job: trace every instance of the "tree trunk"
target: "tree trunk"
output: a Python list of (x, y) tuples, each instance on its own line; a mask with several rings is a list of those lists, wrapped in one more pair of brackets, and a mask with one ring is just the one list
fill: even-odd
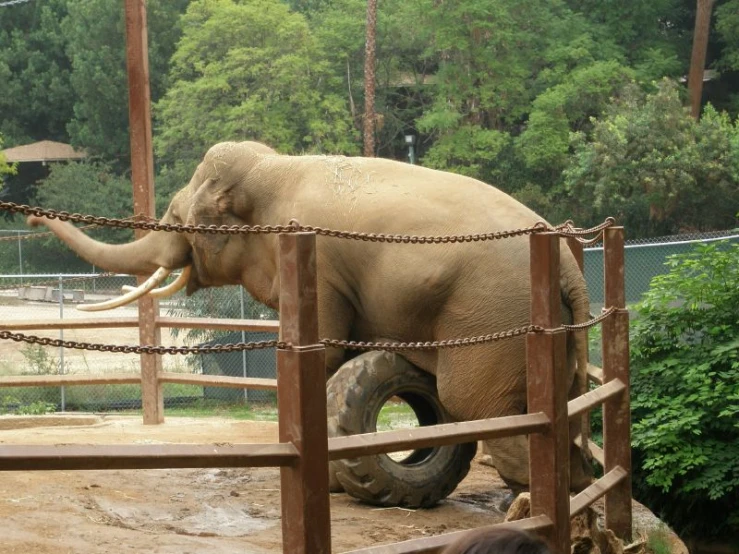
[(367, 12), (365, 58), (364, 75), (365, 105), (363, 121), (364, 155), (368, 157), (374, 157), (375, 153), (375, 139), (374, 135), (375, 127), (375, 64), (376, 42), (376, 26), (377, 0), (367, 0)]
[(688, 88), (691, 104), (691, 115), (697, 120), (700, 114), (704, 73), (710, 28), (712, 9), (714, 4), (714, 0), (697, 0), (697, 7), (691, 61), (688, 80)]

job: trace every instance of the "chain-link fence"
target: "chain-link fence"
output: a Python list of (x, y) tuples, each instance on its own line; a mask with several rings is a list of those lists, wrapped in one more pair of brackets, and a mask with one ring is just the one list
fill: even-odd
[[(50, 330), (42, 328), (45, 321), (70, 321), (83, 319), (137, 318), (138, 311), (135, 303), (112, 311), (84, 312), (75, 309), (76, 305), (103, 301), (120, 295), (122, 286), (137, 284), (131, 275), (92, 274), (0, 274), (0, 321), (8, 324), (29, 321), (39, 324), (39, 329), (27, 333), (36, 336), (91, 343), (137, 345), (140, 341), (138, 327)], [(0, 340), (0, 376), (27, 375), (94, 375), (140, 373), (140, 355), (70, 349)], [(78, 385), (58, 387), (26, 387), (0, 388), (0, 412), (41, 412), (51, 410), (105, 411), (141, 408), (141, 393), (139, 385)], [(160, 314), (172, 316), (247, 319), (273, 319), (277, 315), (253, 300), (241, 287), (234, 287), (203, 290), (188, 299), (182, 292), (160, 302)], [(275, 378), (275, 357), (273, 349), (240, 352), (188, 355), (162, 355), (163, 371), (214, 375)], [(232, 389), (179, 384), (164, 384), (163, 388), (166, 406), (200, 403), (272, 403), (276, 400), (273, 391)], [(224, 344), (275, 339), (277, 334), (233, 331), (162, 329), (162, 344), (167, 346)]]
[[(138, 317), (136, 304), (106, 312), (80, 312), (73, 307), (77, 304), (98, 302), (120, 295), (122, 285), (135, 285), (135, 279), (131, 276), (94, 273), (82, 274), (24, 274), (24, 257), (36, 242), (22, 239), (23, 231), (5, 232), (9, 240), (0, 241), (0, 257), (6, 273), (0, 275), (0, 321), (7, 322), (92, 318)], [(139, 355), (64, 349), (0, 340), (0, 376), (31, 375), (140, 373)], [(141, 402), (140, 386), (136, 385), (84, 385), (86, 386), (0, 388), (0, 412), (54, 409), (106, 411), (139, 407)], [(667, 271), (665, 261), (668, 255), (687, 251), (697, 242), (724, 240), (738, 241), (739, 233), (725, 232), (697, 235), (681, 235), (653, 241), (629, 241), (626, 247), (626, 291), (628, 304), (638, 301), (654, 276)], [(189, 298), (180, 293), (160, 302), (160, 313), (170, 316), (246, 319), (276, 319), (277, 315), (256, 302), (239, 286), (202, 290)], [(163, 355), (164, 371), (217, 375), (275, 378), (275, 356), (273, 350), (253, 350), (213, 354), (183, 355)], [(187, 404), (193, 402), (234, 403), (274, 403), (275, 392), (177, 384), (164, 384), (165, 405)], [(212, 345), (276, 339), (274, 334), (256, 332), (162, 329), (162, 345)], [(131, 328), (44, 330), (33, 331), (34, 335), (84, 342), (139, 345), (138, 327)], [(585, 270), (591, 298), (592, 312), (597, 314), (603, 306), (602, 247), (585, 249)]]

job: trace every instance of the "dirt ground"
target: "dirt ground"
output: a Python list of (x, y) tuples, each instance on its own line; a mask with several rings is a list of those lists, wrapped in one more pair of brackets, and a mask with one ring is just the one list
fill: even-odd
[[(279, 470), (275, 468), (209, 469), (13, 472), (0, 472), (0, 518), (3, 522), (0, 553), (45, 554), (72, 554), (138, 552), (191, 554), (206, 553), (281, 553)], [(431, 510), (381, 509), (362, 504), (342, 493), (331, 496), (333, 551), (341, 552), (501, 522), (504, 514), (496, 507), (507, 492), (494, 470), (475, 461), (469, 475), (449, 498)], [(28, 427), (20, 428), (21, 417), (0, 416), (0, 444), (153, 444), (167, 442), (192, 443), (260, 443), (277, 441), (277, 423), (206, 418), (169, 418), (163, 426), (144, 426), (138, 417), (107, 416), (79, 416), (72, 426), (69, 419), (55, 421), (50, 415), (40, 428), (38, 418), (26, 418)]]

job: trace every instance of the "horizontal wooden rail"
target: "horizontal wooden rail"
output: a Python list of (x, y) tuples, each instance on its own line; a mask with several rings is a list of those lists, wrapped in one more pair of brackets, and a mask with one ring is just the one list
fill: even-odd
[(576, 515), (589, 506), (599, 498), (603, 496), (611, 489), (617, 485), (628, 476), (628, 472), (618, 465), (616, 467), (570, 500), (570, 517)]
[(0, 377), (0, 388), (7, 387), (65, 386), (80, 385), (141, 384), (141, 376), (137, 373), (124, 373), (122, 374), (88, 375), (74, 374), (65, 375), (11, 376), (4, 376)]
[(544, 432), (550, 425), (548, 418), (542, 413), (534, 413), (481, 420), (443, 424), (431, 426), (329, 438), (329, 460), (335, 460), (435, 446), (440, 446), (534, 433)]
[(537, 516), (535, 517), (483, 527), (471, 530), (460, 531), (397, 543), (376, 546), (350, 551), (343, 554), (424, 554), (437, 553), (450, 544), (460, 539), (465, 535), (473, 531), (478, 531), (482, 529), (503, 528), (511, 528), (526, 531), (539, 531), (553, 526), (551, 520), (545, 516)]
[(158, 317), (156, 321), (156, 325), (161, 328), (176, 328), (199, 329), (251, 331), (270, 332), (278, 333), (279, 329), (279, 321), (273, 320), (233, 319), (197, 318)]
[(568, 418), (572, 419), (585, 412), (601, 404), (608, 399), (621, 393), (626, 390), (625, 384), (618, 379), (614, 379), (603, 385), (580, 396), (568, 402)]
[(0, 324), (0, 329), (10, 331), (43, 330), (76, 329), (119, 328), (134, 328), (139, 326), (138, 317), (119, 317), (113, 318), (45, 319), (6, 321)]
[(160, 382), (222, 387), (225, 388), (239, 388), (277, 390), (277, 379), (232, 377), (227, 376), (191, 374), (165, 372), (160, 374), (158, 378)]
[[(590, 452), (595, 460), (602, 466), (606, 465), (605, 464), (604, 459), (604, 452), (602, 448), (596, 443), (591, 440), (588, 440), (588, 445)], [(582, 440), (580, 435), (574, 439), (575, 444), (581, 448), (582, 448)]]
[(603, 384), (603, 369), (599, 367), (592, 364), (588, 364), (587, 371), (587, 375), (590, 380), (598, 384)]
[(298, 452), (290, 442), (270, 444), (233, 444), (220, 445), (212, 444), (114, 445), (0, 445), (0, 471), (57, 470), (93, 470), (138, 469), (241, 467), (272, 467), (289, 465), (298, 458)]

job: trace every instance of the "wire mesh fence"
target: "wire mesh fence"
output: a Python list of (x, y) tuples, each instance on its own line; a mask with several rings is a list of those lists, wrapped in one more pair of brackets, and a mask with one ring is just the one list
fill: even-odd
[[(100, 302), (120, 295), (123, 285), (135, 285), (135, 278), (127, 275), (102, 274), (91, 270), (87, 273), (33, 274), (24, 272), (24, 262), (36, 241), (22, 239), (23, 231), (4, 233), (13, 239), (0, 241), (0, 258), (4, 273), (0, 273), (0, 321), (9, 323), (29, 320), (39, 322), (87, 318), (138, 317), (136, 303), (109, 312), (82, 312), (75, 309), (77, 304)], [(139, 355), (66, 349), (0, 341), (0, 376), (140, 373)], [(79, 385), (81, 386), (0, 388), (0, 412), (41, 412), (49, 410), (66, 410), (104, 411), (140, 408), (141, 394), (139, 385)], [(637, 302), (655, 275), (667, 272), (666, 260), (669, 255), (688, 251), (698, 242), (725, 240), (731, 242), (739, 241), (739, 231), (699, 235), (682, 235), (651, 241), (629, 241), (626, 247), (626, 284), (627, 304)], [(232, 286), (199, 291), (189, 298), (181, 292), (160, 302), (160, 313), (167, 316), (245, 319), (277, 319), (277, 314), (252, 299), (242, 287)], [(161, 356), (164, 371), (212, 375), (275, 378), (275, 355), (271, 349), (227, 353)], [(230, 404), (252, 404), (275, 403), (274, 391), (232, 389), (216, 387), (176, 384), (167, 384), (163, 386), (166, 406), (197, 403)], [(213, 345), (276, 339), (276, 335), (262, 332), (162, 329), (162, 345)], [(138, 327), (131, 328), (40, 330), (29, 333), (39, 336), (84, 342), (139, 345)], [(585, 249), (585, 273), (589, 288), (592, 313), (597, 314), (603, 306), (602, 247)], [(590, 352), (592, 361), (598, 364), (599, 352)]]
[[(91, 343), (137, 345), (140, 341), (138, 327), (52, 330), (42, 328), (44, 322), (102, 318), (138, 318), (136, 303), (111, 311), (83, 312), (76, 309), (77, 305), (104, 301), (120, 295), (123, 286), (137, 284), (133, 276), (91, 273), (87, 274), (0, 274), (0, 321), (7, 324), (31, 321), (40, 329), (26, 332), (36, 336)], [(0, 340), (0, 376), (27, 375), (77, 375), (136, 374), (140, 372), (140, 355), (70, 349)], [(39, 413), (52, 410), (73, 411), (103, 411), (137, 409), (142, 405), (139, 385), (78, 385), (57, 387), (0, 387), (0, 412)], [(234, 287), (204, 290), (189, 298), (182, 293), (160, 301), (160, 314), (170, 316), (245, 319), (274, 319), (277, 315), (253, 300), (241, 287)], [(272, 350), (227, 353), (162, 356), (163, 371), (197, 374), (275, 378), (275, 356)], [(165, 406), (198, 404), (245, 403), (253, 404), (275, 403), (273, 391), (232, 389), (179, 384), (164, 384)], [(275, 339), (277, 334), (233, 331), (162, 329), (162, 345), (212, 345)]]

